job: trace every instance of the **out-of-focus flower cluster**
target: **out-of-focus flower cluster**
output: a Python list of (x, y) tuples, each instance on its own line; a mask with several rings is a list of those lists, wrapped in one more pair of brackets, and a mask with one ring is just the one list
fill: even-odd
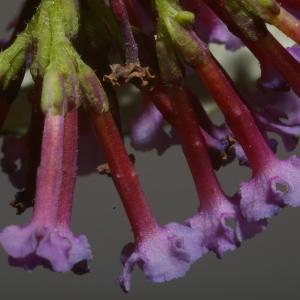
[[(0, 125), (4, 135), (6, 123), (17, 136), (7, 135), (3, 139), (1, 167), (19, 191), (11, 204), (19, 214), (33, 206), (32, 220), (22, 226), (9, 225), (0, 232), (0, 243), (8, 255), (10, 264), (31, 270), (40, 265), (58, 272), (72, 271), (81, 274), (88, 272), (92, 253), (86, 236), (73, 234), (71, 230), (71, 216), (76, 176), (96, 171), (111, 176), (127, 214), (135, 240), (123, 248), (121, 258), (124, 268), (119, 280), (124, 291), (129, 291), (132, 271), (137, 264), (151, 282), (163, 282), (184, 276), (192, 264), (211, 250), (220, 259), (226, 251), (233, 251), (246, 240), (265, 230), (268, 220), (286, 206), (300, 207), (300, 161), (295, 155), (283, 161), (276, 157), (277, 141), (268, 137), (270, 132), (275, 133), (281, 138), (287, 152), (295, 150), (300, 134), (300, 3), (292, 0), (87, 0), (26, 0), (18, 18), (12, 23), (13, 33), (9, 40), (1, 41), (0, 66)], [(173, 145), (181, 145), (199, 196), (199, 210), (182, 223), (159, 224), (150, 210), (135, 170), (133, 157), (126, 152), (122, 138), (128, 131), (124, 129), (123, 114), (119, 104), (118, 89), (135, 86), (141, 94), (141, 110), (132, 121), (129, 133), (132, 146), (141, 152), (156, 149), (160, 155)], [(209, 49), (209, 43), (223, 44), (229, 52), (246, 46), (260, 63), (261, 75), (247, 93), (239, 91)], [(253, 171), (251, 178), (241, 184), (235, 195), (226, 196), (216, 175), (217, 170), (236, 160)], [(224, 125), (215, 125), (199, 96), (189, 82), (191, 76), (198, 77), (224, 116)], [(32, 111), (28, 113), (21, 107), (11, 115), (11, 108), (28, 69), (35, 83), (28, 100)], [(268, 30), (267, 23), (275, 26), (295, 42), (295, 46), (285, 49)], [(18, 121), (25, 118), (30, 119), (29, 126), (20, 126)]]

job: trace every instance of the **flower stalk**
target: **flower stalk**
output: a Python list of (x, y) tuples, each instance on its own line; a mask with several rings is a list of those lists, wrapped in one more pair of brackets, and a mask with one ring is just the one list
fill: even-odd
[(134, 234), (137, 241), (150, 234), (157, 229), (158, 226), (147, 204), (136, 173), (126, 151), (118, 130), (112, 117), (109, 112), (105, 112), (99, 115), (92, 113), (92, 117), (97, 135), (110, 168), (113, 180), (122, 200)]

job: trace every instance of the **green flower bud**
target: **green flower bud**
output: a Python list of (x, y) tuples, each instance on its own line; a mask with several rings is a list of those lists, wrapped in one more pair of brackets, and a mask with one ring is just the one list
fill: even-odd
[(183, 26), (188, 26), (192, 25), (195, 21), (195, 16), (192, 12), (186, 11), (181, 11), (177, 13), (175, 17), (176, 22)]

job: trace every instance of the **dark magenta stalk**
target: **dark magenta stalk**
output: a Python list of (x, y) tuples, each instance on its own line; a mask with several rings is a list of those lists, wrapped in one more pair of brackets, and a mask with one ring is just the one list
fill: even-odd
[[(157, 85), (149, 91), (149, 94), (152, 100), (152, 101), (167, 121), (170, 124), (174, 127), (176, 127), (175, 116), (174, 111), (172, 105), (172, 100), (165, 89), (161, 86)], [(213, 133), (214, 128), (212, 127), (214, 126), (203, 107), (196, 97), (189, 91), (185, 87), (185, 92), (188, 93), (190, 101), (193, 106), (198, 123), (202, 129), (209, 133)]]
[(73, 200), (76, 181), (77, 169), (78, 140), (78, 113), (77, 108), (74, 108), (66, 114), (65, 118), (64, 127), (62, 167), (62, 178), (61, 187), (58, 204), (57, 211), (57, 215), (56, 220), (58, 225), (67, 228), (71, 225), (71, 217), (73, 204)]
[(35, 198), (35, 202), (32, 221), (40, 221), (44, 224), (49, 226), (55, 223), (56, 217), (57, 203), (59, 196), (61, 186), (62, 176), (63, 141), (64, 137), (64, 115), (54, 115), (50, 111), (46, 113), (44, 127), (43, 136), (40, 165), (37, 174), (37, 186)]
[(158, 227), (157, 223), (150, 210), (139, 182), (139, 180), (135, 170), (126, 150), (118, 129), (110, 112), (96, 113), (92, 112), (91, 115), (95, 126), (96, 134), (101, 145), (101, 148), (111, 171), (112, 178), (121, 198), (135, 236), (136, 240), (139, 240), (152, 233)]
[(263, 170), (268, 162), (272, 161), (274, 156), (257, 126), (251, 113), (241, 99), (238, 93), (233, 86), (230, 80), (212, 56), (208, 55), (206, 62), (198, 65), (197, 70), (198, 75), (205, 85), (223, 113), (227, 123), (242, 146), (251, 165), (254, 173)]
[(193, 177), (199, 198), (202, 200), (201, 205), (201, 209), (212, 206), (217, 199), (219, 199), (220, 194), (223, 194), (217, 179), (209, 156), (204, 138), (201, 132), (201, 129), (198, 124), (197, 115), (195, 111), (194, 106), (185, 88), (181, 86), (173, 86), (168, 89), (172, 102), (172, 104), (176, 120), (176, 129), (178, 132), (182, 143), (182, 147)]

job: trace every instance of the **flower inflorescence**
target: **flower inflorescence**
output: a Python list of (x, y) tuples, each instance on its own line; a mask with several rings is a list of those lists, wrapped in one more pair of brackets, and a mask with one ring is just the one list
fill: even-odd
[[(2, 128), (10, 117), (10, 109), (21, 86), (26, 71), (30, 70), (35, 85), (30, 97), (31, 114), (30, 123), (26, 130), (14, 129), (21, 137), (4, 136), (2, 167), (19, 191), (11, 204), (19, 214), (33, 206), (32, 218), (25, 226), (7, 226), (0, 233), (0, 243), (9, 256), (9, 264), (31, 270), (40, 265), (58, 272), (72, 271), (81, 274), (89, 271), (88, 263), (92, 256), (90, 245), (85, 235), (75, 236), (71, 230), (71, 214), (77, 173), (86, 174), (96, 169), (111, 176), (120, 196), (134, 235), (134, 242), (124, 247), (121, 258), (124, 268), (119, 280), (121, 287), (128, 293), (133, 269), (137, 263), (151, 282), (163, 282), (184, 276), (192, 264), (211, 250), (220, 258), (228, 251), (234, 251), (243, 242), (266, 229), (268, 220), (286, 206), (300, 207), (300, 160), (294, 156), (282, 161), (276, 155), (277, 141), (268, 137), (268, 132), (275, 132), (281, 137), (287, 152), (295, 150), (300, 132), (300, 43), (300, 4), (289, 0), (167, 0), (26, 0), (10, 40), (1, 42), (0, 65), (0, 124)], [(132, 156), (127, 154), (123, 141), (122, 112), (117, 95), (118, 89), (133, 85), (140, 91), (142, 107), (140, 114), (133, 120), (130, 131), (131, 144), (135, 149), (143, 151), (156, 149), (160, 155), (169, 147), (175, 144), (181, 145), (199, 196), (199, 210), (181, 224), (174, 222), (160, 226), (150, 209), (135, 170)], [(257, 81), (256, 88), (246, 94), (240, 93), (208, 47), (209, 43), (221, 43), (230, 51), (246, 46), (254, 55), (261, 65), (261, 76)], [(252, 170), (252, 177), (243, 183), (235, 195), (227, 197), (216, 175), (217, 170), (232, 162), (235, 158)], [(198, 76), (225, 117), (223, 125), (214, 124), (189, 82), (190, 74)], [(285, 49), (269, 31), (266, 23), (275, 26), (296, 42), (294, 47)], [(21, 168), (16, 167), (16, 159), (21, 159)], [(164, 127), (165, 121), (171, 126), (171, 130)]]

